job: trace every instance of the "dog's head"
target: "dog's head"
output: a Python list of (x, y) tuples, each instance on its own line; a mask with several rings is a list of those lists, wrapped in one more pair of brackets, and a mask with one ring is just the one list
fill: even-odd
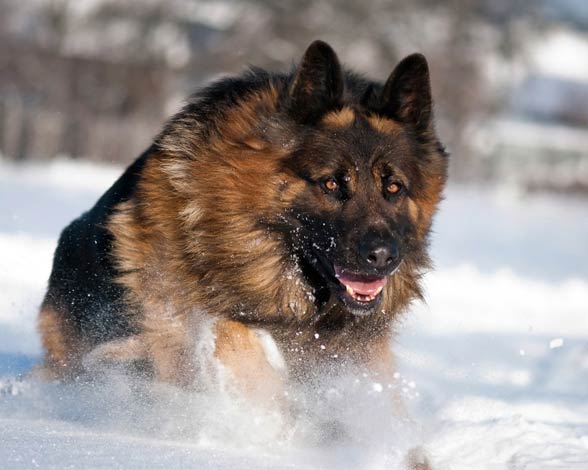
[(332, 48), (319, 40), (309, 47), (298, 67), (290, 74), (271, 74), (259, 69), (214, 83), (195, 96), (192, 102), (168, 124), (157, 143), (164, 157), (162, 167), (178, 201), (174, 203), (182, 220), (182, 252), (195, 262), (189, 268), (198, 279), (198, 294), (210, 309), (263, 319), (273, 316), (309, 318), (326, 305), (339, 305), (338, 311), (365, 316), (377, 310), (396, 312), (418, 293), (418, 274), (427, 264), (427, 235), (446, 177), (447, 159), (434, 132), (428, 66), (423, 55), (414, 54), (401, 61), (384, 84), (372, 82), (343, 70)]
[(421, 54), (411, 55), (399, 63), (383, 86), (366, 82), (344, 73), (334, 52), (326, 43), (316, 41), (306, 52), (288, 88), (287, 111), (294, 119), (302, 135), (295, 150), (283, 160), (285, 212), (285, 224), (292, 244), (299, 256), (307, 281), (326, 298), (335, 299), (354, 315), (366, 315), (375, 311), (392, 288), (391, 277), (403, 270), (413, 273), (427, 264), (426, 244), (432, 218), (446, 178), (447, 159), (435, 135), (432, 120), (432, 104), (427, 61)]

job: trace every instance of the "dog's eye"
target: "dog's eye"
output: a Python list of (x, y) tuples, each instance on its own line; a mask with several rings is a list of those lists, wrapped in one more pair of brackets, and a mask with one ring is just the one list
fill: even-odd
[(403, 188), (402, 183), (401, 183), (396, 180), (388, 180), (386, 183), (385, 190), (388, 195), (395, 195), (399, 194), (402, 190)]
[(332, 192), (337, 190), (339, 187), (339, 185), (337, 181), (334, 177), (330, 176), (330, 177), (325, 178), (322, 183), (324, 188), (328, 191)]

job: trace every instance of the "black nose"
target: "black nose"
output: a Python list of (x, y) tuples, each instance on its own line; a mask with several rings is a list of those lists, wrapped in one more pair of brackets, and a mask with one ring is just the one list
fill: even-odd
[(359, 253), (362, 260), (369, 267), (381, 270), (397, 264), (400, 257), (399, 247), (395, 240), (389, 237), (384, 237), (372, 234), (368, 234), (361, 240), (359, 248)]

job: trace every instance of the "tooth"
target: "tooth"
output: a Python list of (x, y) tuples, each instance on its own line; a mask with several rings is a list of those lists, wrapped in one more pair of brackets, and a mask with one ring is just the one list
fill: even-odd
[(355, 294), (354, 290), (350, 287), (351, 286), (346, 285), (346, 290), (349, 295), (354, 296)]
[(383, 286), (379, 286), (381, 287), (378, 287), (374, 295), (374, 299), (383, 289)]

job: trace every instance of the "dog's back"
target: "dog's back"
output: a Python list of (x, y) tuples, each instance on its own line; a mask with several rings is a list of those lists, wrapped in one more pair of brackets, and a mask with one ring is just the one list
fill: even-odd
[(61, 370), (71, 375), (79, 372), (79, 368), (72, 364), (79, 363), (79, 357), (100, 343), (129, 336), (136, 332), (131, 313), (126, 311), (123, 302), (123, 287), (115, 282), (119, 274), (112, 259), (112, 235), (106, 228), (107, 222), (116, 205), (131, 198), (135, 192), (141, 171), (150, 154), (149, 149), (133, 163), (91, 209), (72, 222), (62, 231), (55, 253), (47, 292), (40, 311), (39, 327), (46, 352), (46, 370), (60, 375)]

